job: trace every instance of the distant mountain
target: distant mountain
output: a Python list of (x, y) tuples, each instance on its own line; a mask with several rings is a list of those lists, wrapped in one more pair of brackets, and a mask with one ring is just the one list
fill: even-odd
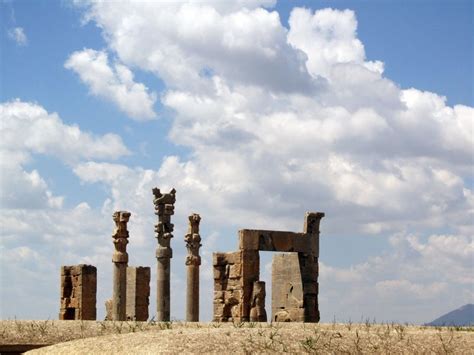
[(424, 324), (426, 325), (431, 326), (467, 326), (474, 325), (474, 304), (467, 304), (442, 316), (436, 319), (429, 323)]

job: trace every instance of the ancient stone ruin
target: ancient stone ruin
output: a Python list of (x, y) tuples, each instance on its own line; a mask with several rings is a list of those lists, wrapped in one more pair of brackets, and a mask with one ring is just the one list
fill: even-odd
[[(279, 252), (273, 257), (272, 268), (272, 291), (271, 320), (278, 322), (318, 322), (320, 318), (318, 302), (318, 270), (320, 222), (325, 214), (320, 212), (312, 213), (307, 212), (305, 216), (304, 228), (302, 233), (284, 231), (239, 229), (239, 251), (213, 253), (214, 293), (214, 321), (255, 322), (266, 322), (269, 318), (265, 307), (266, 283), (260, 280), (260, 251)], [(116, 211), (113, 215), (115, 227), (112, 237), (115, 249), (112, 257), (113, 265), (113, 298), (106, 301), (106, 320), (124, 321), (128, 320), (145, 321), (149, 318), (150, 274), (150, 267), (129, 267), (127, 249), (129, 234), (127, 226), (131, 213), (126, 211)], [(170, 243), (174, 226), (171, 222), (171, 217), (174, 213), (175, 188), (168, 193), (161, 193), (160, 189), (153, 188), (155, 214), (159, 217), (155, 228), (155, 232), (158, 244), (156, 251), (157, 265), (157, 321), (170, 321), (170, 261), (172, 254)], [(85, 320), (96, 320), (97, 269), (90, 265), (61, 266), (61, 298), (60, 319)], [(198, 214), (194, 213), (188, 217), (189, 224), (187, 233), (184, 238), (188, 254), (185, 261), (187, 269), (186, 321), (199, 321), (199, 276), (201, 261), (199, 251), (201, 244), (199, 229), (201, 218)]]
[[(251, 230), (245, 229), (239, 231), (239, 252), (213, 253), (214, 283), (214, 321), (266, 321), (265, 301), (265, 283), (259, 280), (260, 275), (259, 264), (259, 251), (267, 251), (293, 253), (297, 257), (277, 255), (273, 262), (272, 289), (272, 321), (294, 321), (319, 322), (318, 289), (319, 225), (324, 213), (316, 213), (306, 213), (303, 233), (265, 230)], [(287, 257), (288, 263), (282, 263), (283, 259)], [(285, 275), (291, 276), (285, 279)]]
[(128, 260), (128, 254), (126, 251), (126, 247), (128, 243), (129, 233), (127, 229), (127, 224), (132, 213), (125, 211), (116, 211), (113, 215), (113, 219), (115, 223), (115, 229), (112, 236), (115, 249), (112, 259), (114, 265), (113, 270), (113, 291), (111, 316), (112, 320), (122, 321), (126, 320), (126, 283)]
[(202, 218), (197, 214), (194, 213), (188, 217), (189, 221), (188, 233), (185, 236), (185, 241), (188, 254), (185, 263), (187, 267), (187, 281), (186, 304), (186, 321), (195, 322), (199, 321), (199, 268), (201, 264), (201, 258), (199, 254), (199, 249), (201, 246), (201, 238), (199, 232), (199, 225)]
[(155, 232), (158, 242), (158, 246), (156, 250), (157, 266), (157, 310), (156, 321), (170, 321), (170, 260), (172, 257), (172, 250), (170, 246), (170, 241), (173, 236), (174, 225), (171, 222), (171, 217), (174, 213), (174, 204), (176, 200), (175, 194), (177, 190), (173, 189), (168, 193), (162, 194), (158, 188), (153, 188), (155, 213), (158, 217), (158, 222), (155, 226)]
[(106, 309), (106, 320), (117, 320), (122, 321), (127, 320), (146, 321), (148, 318), (148, 312), (150, 289), (150, 267), (128, 267), (128, 254), (125, 249), (128, 243), (129, 233), (126, 227), (132, 213), (125, 211), (116, 211), (113, 215), (113, 219), (115, 223), (115, 228), (112, 237), (114, 241), (115, 250), (112, 259), (114, 265), (113, 288), (113, 294), (112, 299), (106, 301), (105, 305)]
[(127, 267), (126, 308), (126, 320), (143, 321), (148, 321), (149, 313), (150, 279), (150, 267)]
[(318, 285), (317, 281), (318, 269), (318, 265), (317, 258), (302, 257), (296, 253), (274, 254), (272, 262), (272, 321), (281, 322), (297, 321), (300, 322), (315, 322), (319, 321), (319, 316), (317, 300), (318, 292)]
[(66, 266), (61, 267), (60, 307), (59, 320), (96, 320), (96, 301), (97, 279), (97, 271), (95, 266), (81, 264), (80, 265)]
[[(150, 268), (141, 266), (136, 267), (128, 266), (126, 270), (126, 320), (141, 321), (147, 321), (149, 316), (150, 277)], [(109, 299), (105, 301), (106, 315), (105, 320), (113, 320), (112, 312), (113, 304), (113, 299)]]
[(250, 322), (267, 322), (267, 315), (265, 307), (265, 298), (266, 294), (265, 289), (265, 282), (261, 281), (256, 281), (253, 285), (250, 313)]

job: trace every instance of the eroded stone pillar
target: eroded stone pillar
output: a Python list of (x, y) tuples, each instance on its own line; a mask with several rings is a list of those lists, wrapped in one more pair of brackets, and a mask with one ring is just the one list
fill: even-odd
[(187, 289), (186, 297), (187, 301), (186, 308), (186, 320), (190, 322), (195, 322), (199, 321), (199, 270), (201, 262), (201, 258), (199, 254), (199, 249), (201, 246), (201, 240), (199, 232), (199, 226), (201, 218), (200, 215), (195, 213), (189, 216), (189, 223), (188, 232), (185, 236), (185, 241), (188, 254), (185, 261), (187, 268)]
[(96, 320), (96, 301), (97, 279), (97, 270), (95, 266), (82, 264), (70, 266), (61, 266), (61, 300), (59, 320)]
[(150, 281), (150, 268), (141, 266), (137, 267), (127, 267), (127, 295), (126, 299), (127, 307), (127, 320), (140, 321), (147, 321), (149, 316), (148, 307), (149, 309)]
[(176, 200), (175, 196), (176, 190), (172, 189), (169, 193), (162, 194), (158, 188), (153, 188), (152, 192), (154, 196), (155, 213), (158, 217), (158, 222), (155, 226), (155, 232), (158, 242), (158, 246), (156, 250), (157, 266), (157, 310), (156, 321), (170, 321), (170, 260), (172, 257), (172, 250), (170, 247), (170, 241), (173, 236), (172, 233), (174, 226), (171, 222), (171, 217), (174, 213), (174, 204)]
[(267, 316), (265, 308), (265, 299), (266, 295), (265, 286), (265, 281), (255, 281), (253, 284), (253, 288), (251, 304), (250, 315), (250, 322), (267, 322)]
[[(249, 321), (252, 304), (252, 297), (254, 293), (254, 283), (259, 280), (259, 252), (256, 250), (241, 250), (237, 252), (223, 253), (213, 253), (214, 285), (214, 321), (220, 321), (225, 322), (229, 321), (238, 322), (242, 322)], [(256, 302), (260, 305), (262, 302)]]
[(114, 232), (112, 236), (115, 249), (112, 259), (114, 265), (113, 280), (112, 312), (112, 320), (121, 321), (126, 321), (126, 277), (128, 261), (128, 256), (126, 249), (128, 242), (129, 233), (127, 229), (127, 224), (132, 213), (125, 211), (116, 211), (113, 215), (113, 219), (116, 225)]

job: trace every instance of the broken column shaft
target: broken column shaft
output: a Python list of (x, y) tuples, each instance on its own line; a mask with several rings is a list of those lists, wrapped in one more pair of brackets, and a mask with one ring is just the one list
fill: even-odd
[(126, 277), (128, 261), (128, 255), (126, 251), (126, 246), (128, 242), (129, 233), (127, 229), (127, 224), (131, 214), (126, 211), (116, 211), (113, 215), (113, 219), (116, 225), (113, 235), (115, 250), (112, 259), (114, 265), (113, 280), (112, 314), (112, 320), (122, 321), (126, 321)]
[(189, 218), (189, 223), (188, 232), (185, 236), (185, 240), (188, 253), (186, 257), (187, 274), (186, 309), (186, 320), (190, 322), (195, 322), (199, 321), (199, 270), (201, 262), (201, 258), (199, 254), (199, 251), (201, 239), (199, 233), (199, 225), (201, 218), (198, 214), (192, 214)]
[(171, 222), (171, 217), (174, 213), (174, 204), (176, 200), (175, 195), (176, 192), (174, 188), (168, 193), (162, 194), (157, 187), (152, 190), (154, 197), (155, 213), (158, 217), (158, 222), (155, 226), (155, 232), (158, 242), (158, 246), (156, 250), (157, 266), (157, 310), (156, 321), (170, 321), (170, 260), (172, 257), (172, 250), (170, 247), (170, 241), (173, 236), (172, 233), (174, 226)]

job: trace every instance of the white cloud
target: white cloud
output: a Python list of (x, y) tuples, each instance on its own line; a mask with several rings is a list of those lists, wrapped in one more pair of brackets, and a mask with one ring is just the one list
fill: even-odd
[(8, 37), (13, 40), (20, 46), (26, 46), (28, 43), (28, 39), (22, 27), (17, 27), (10, 29), (8, 32)]
[[(270, 11), (254, 6), (240, 8), (238, 3), (230, 2), (169, 2), (158, 5), (146, 2), (130, 4), (126, 3), (90, 3), (86, 17), (99, 23), (108, 39), (109, 45), (125, 64), (156, 73), (169, 87), (189, 88), (204, 91), (209, 87), (209, 76), (224, 76), (237, 83), (262, 86), (279, 91), (291, 91), (312, 90), (316, 84), (316, 80), (307, 75), (302, 53), (293, 49), (287, 42), (286, 35), (287, 30), (281, 25), (278, 13)], [(243, 6), (252, 5), (252, 2), (246, 2)], [(129, 12), (132, 5), (134, 12)], [(218, 4), (217, 9), (212, 6)]]
[[(113, 219), (92, 209), (84, 202), (72, 208), (50, 209), (1, 209), (0, 222), (2, 226), (2, 243), (0, 247), (2, 276), (1, 281), (0, 296), (3, 305), (13, 305), (9, 307), (1, 307), (0, 312), (2, 319), (12, 318), (27, 319), (56, 319), (58, 312), (59, 274), (61, 265), (88, 263), (95, 265), (98, 269), (98, 303), (99, 315), (104, 316), (102, 307), (105, 299), (110, 297), (111, 273), (110, 253), (112, 244)], [(31, 302), (31, 295), (35, 295), (36, 302)], [(42, 306), (38, 308), (38, 301)]]
[(0, 143), (0, 183), (2, 192), (0, 202), (1, 208), (23, 208), (27, 209), (44, 208), (61, 208), (64, 197), (54, 195), (37, 169), (26, 170), (27, 165), (33, 162), (33, 154), (43, 154), (53, 156), (68, 164), (73, 164), (82, 159), (116, 159), (130, 153), (119, 136), (112, 134), (97, 136), (80, 130), (78, 126), (64, 124), (56, 113), (49, 114), (44, 108), (37, 104), (16, 100), (0, 104), (0, 117), (1, 121), (0, 132), (2, 139)]
[(334, 66), (341, 63), (364, 63), (365, 57), (364, 46), (356, 36), (357, 22), (354, 12), (350, 10), (339, 11), (327, 8), (313, 12), (309, 9), (301, 8), (296, 8), (291, 13), (289, 20), (290, 30), (288, 34), (289, 43), (295, 47), (304, 51), (308, 56), (308, 61), (307, 65), (309, 70), (312, 75), (320, 75), (330, 78), (331, 71)]
[(414, 297), (415, 299), (426, 300), (432, 298), (438, 297), (448, 291), (448, 284), (446, 283), (435, 282), (427, 285), (413, 283), (404, 279), (400, 279), (398, 280), (385, 280), (376, 283), (375, 288), (380, 297), (386, 300), (389, 299), (393, 302), (397, 298), (401, 297), (406, 298)]
[[(460, 235), (432, 235), (428, 237), (402, 234), (393, 235), (390, 239), (391, 245), (382, 255), (368, 258), (365, 262), (345, 268), (335, 268), (320, 262), (321, 307), (327, 320), (334, 315), (340, 320), (347, 320), (351, 317), (353, 321), (359, 320), (362, 316), (370, 318), (377, 314), (377, 321), (405, 321), (419, 323), (428, 322), (440, 315), (444, 311), (449, 311), (463, 304), (471, 302), (474, 295), (470, 286), (474, 281), (472, 274), (474, 258), (474, 238)], [(334, 303), (335, 298), (338, 302)]]
[(118, 135), (109, 133), (102, 136), (97, 136), (90, 133), (81, 131), (77, 125), (70, 125), (64, 124), (56, 113), (49, 113), (38, 104), (17, 100), (7, 102), (0, 104), (1, 132), (2, 140), (0, 144), (0, 148), (11, 151), (28, 152), (52, 155), (66, 162), (70, 162), (82, 159), (110, 159), (114, 160), (130, 153)]
[(90, 49), (85, 49), (73, 53), (65, 63), (65, 67), (76, 72), (84, 83), (89, 86), (91, 93), (97, 96), (102, 97), (116, 104), (118, 108), (132, 118), (138, 120), (148, 120), (156, 117), (153, 107), (156, 100), (156, 93), (149, 93), (148, 89), (144, 84), (134, 82), (133, 73), (124, 64), (116, 63), (111, 67), (108, 62), (107, 52), (101, 51), (97, 51)]

